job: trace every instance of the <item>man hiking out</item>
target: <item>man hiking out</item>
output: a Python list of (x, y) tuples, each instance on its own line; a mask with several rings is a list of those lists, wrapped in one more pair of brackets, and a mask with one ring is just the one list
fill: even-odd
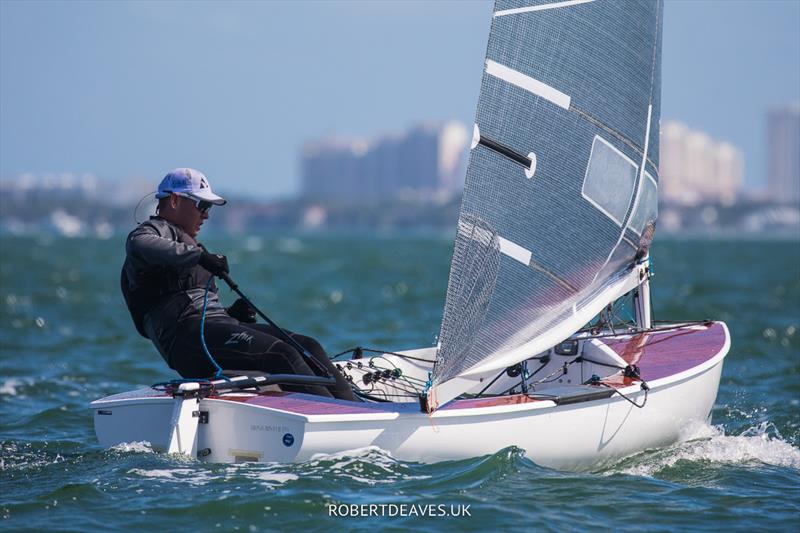
[[(281, 339), (280, 331), (269, 325), (256, 323), (255, 311), (241, 298), (227, 309), (219, 303), (217, 286), (213, 278), (229, 272), (226, 256), (208, 252), (196, 238), (212, 207), (225, 205), (226, 200), (213, 193), (206, 177), (200, 171), (180, 167), (166, 175), (160, 183), (156, 196), (158, 203), (156, 215), (141, 224), (127, 236), (126, 256), (121, 275), (121, 287), (127, 305), (139, 333), (152, 341), (169, 366), (185, 378), (206, 378), (214, 375), (215, 367), (205, 352), (201, 340), (201, 321), (206, 297), (203, 334), (208, 351), (221, 369), (252, 370), (273, 374), (324, 375), (323, 371), (290, 344)], [(336, 381), (336, 386), (331, 388), (314, 385), (281, 385), (281, 389), (349, 400), (357, 400), (348, 383), (330, 361), (319, 343), (311, 337), (286, 332), (319, 362)]]

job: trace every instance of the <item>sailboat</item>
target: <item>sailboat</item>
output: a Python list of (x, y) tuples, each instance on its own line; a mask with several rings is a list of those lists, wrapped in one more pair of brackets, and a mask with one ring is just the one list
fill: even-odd
[(567, 470), (589, 470), (649, 448), (663, 447), (684, 438), (692, 427), (709, 421), (731, 337), (725, 323), (712, 321), (654, 322), (650, 302), (650, 249), (657, 219), (662, 1), (569, 0), (565, 1), (498, 0), (494, 9), (438, 345), (400, 352), (373, 352), (359, 348), (337, 364), (363, 401), (354, 402), (275, 390), (292, 376), (249, 375), (155, 386), (92, 401), (97, 438), (103, 446), (146, 440), (153, 449), (215, 462), (265, 461), (293, 462), (373, 445), (402, 460), (430, 462), (475, 457), (515, 445), (538, 465)]

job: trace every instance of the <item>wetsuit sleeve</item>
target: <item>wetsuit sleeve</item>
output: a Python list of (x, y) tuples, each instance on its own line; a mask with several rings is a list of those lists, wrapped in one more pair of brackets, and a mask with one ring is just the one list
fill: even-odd
[(180, 242), (160, 236), (155, 229), (145, 225), (138, 228), (129, 235), (126, 244), (126, 252), (129, 257), (134, 257), (147, 265), (165, 265), (180, 268), (186, 268), (196, 266), (202, 252), (201, 247)]

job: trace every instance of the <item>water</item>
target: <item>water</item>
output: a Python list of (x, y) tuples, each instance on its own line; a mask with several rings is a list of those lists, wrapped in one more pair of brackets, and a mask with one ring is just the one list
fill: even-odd
[[(657, 241), (653, 254), (655, 261), (654, 297), (656, 318), (695, 319), (711, 317), (728, 321), (733, 339), (711, 425), (698, 429), (692, 440), (661, 450), (645, 452), (597, 472), (577, 474), (541, 469), (513, 447), (485, 457), (430, 465), (398, 461), (377, 448), (358, 450), (294, 465), (270, 464), (211, 465), (155, 454), (141, 442), (106, 451), (96, 444), (88, 402), (96, 398), (173, 377), (152, 347), (136, 335), (118, 292), (118, 268), (122, 261), (122, 236), (103, 241), (41, 237), (31, 240), (5, 236), (0, 239), (0, 529), (51, 531), (131, 531), (154, 527), (203, 531), (324, 530), (332, 527), (367, 531), (377, 527), (421, 531), (541, 529), (554, 531), (608, 527), (626, 530), (798, 530), (800, 523), (800, 246), (797, 241), (749, 242), (719, 241)], [(253, 236), (231, 239), (209, 236), (206, 245), (229, 255), (233, 275), (248, 295), (279, 323), (319, 338), (331, 354), (359, 344), (393, 350), (432, 345), (438, 328), (449, 266), (450, 243), (447, 237)], [(467, 508), (470, 517), (328, 517), (328, 504), (433, 505), (436, 513)]]

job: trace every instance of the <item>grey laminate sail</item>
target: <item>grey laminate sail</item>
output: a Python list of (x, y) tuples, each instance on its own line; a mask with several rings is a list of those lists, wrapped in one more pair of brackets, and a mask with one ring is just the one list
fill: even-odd
[(547, 348), (536, 340), (565, 338), (584, 325), (579, 311), (587, 306), (605, 305), (603, 289), (627, 273), (649, 244), (657, 213), (660, 78), (661, 2), (645, 0), (496, 1), (476, 117), (475, 134), (468, 167), (436, 363), (432, 375), (433, 390), (457, 376), (522, 359)]

